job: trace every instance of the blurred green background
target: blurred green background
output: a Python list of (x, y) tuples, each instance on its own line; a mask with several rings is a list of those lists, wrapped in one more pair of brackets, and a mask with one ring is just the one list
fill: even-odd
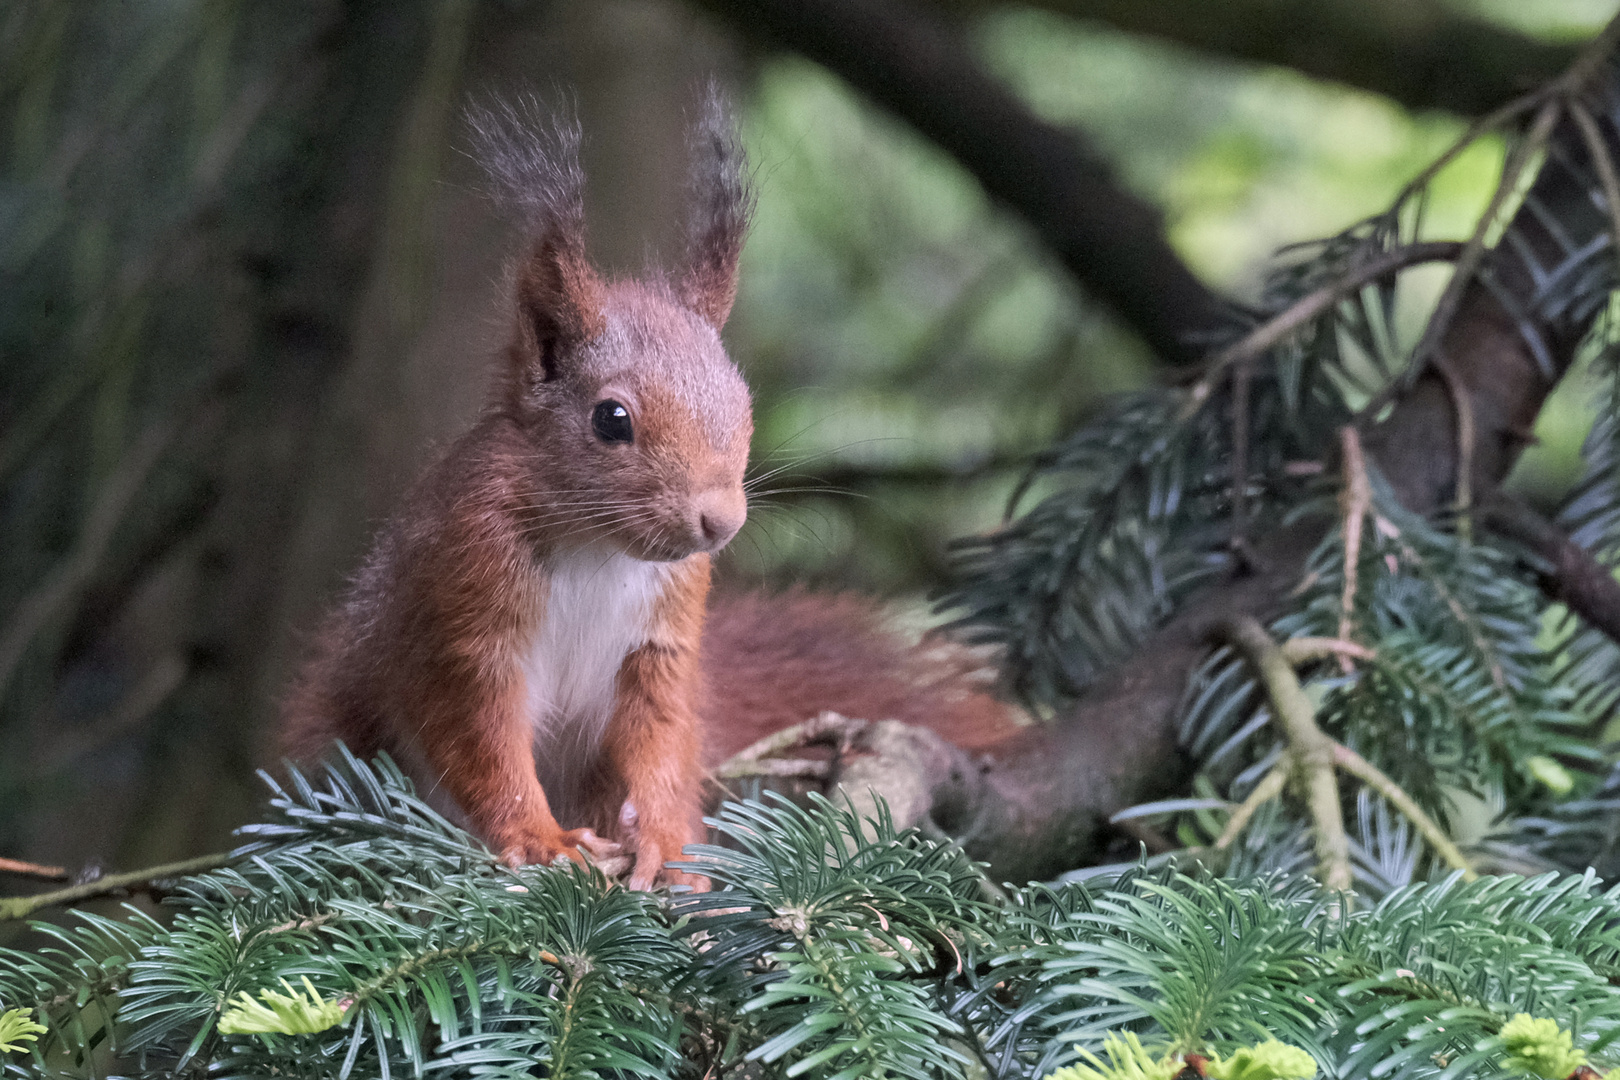
[[(671, 0), (343, 3), (336, 0), (14, 0), (0, 12), (0, 741), (0, 854), (71, 864), (139, 865), (221, 847), (262, 798), (253, 768), (274, 761), (273, 706), (309, 634), (410, 478), (479, 408), (486, 367), (505, 328), (499, 273), (515, 236), (483, 198), (458, 115), (471, 94), (574, 93), (586, 130), (593, 249), (605, 267), (630, 273), (679, 235), (685, 112), (695, 79), (716, 71), (737, 99), (761, 197), (727, 342), (756, 391), (758, 465), (784, 469), (725, 558), (725, 588), (807, 581), (917, 601), (942, 579), (948, 539), (995, 525), (1023, 461), (1088, 415), (1103, 395), (1163, 377), (1147, 350), (1084, 295), (1026, 225), (988, 203), (975, 180), (938, 149), (808, 60), (757, 50), (733, 27)], [(1050, 11), (982, 2), (962, 26), (983, 62), (1046, 119), (1085, 128), (1129, 187), (1164, 209), (1173, 245), (1212, 286), (1239, 302), (1257, 299), (1268, 253), (1372, 214), (1466, 127), (1467, 117), (1409, 110), (1376, 95), (1151, 39)], [(1615, 13), (1616, 0), (1436, 0), (1435, 4), (1551, 42), (1584, 39)], [(1549, 502), (1572, 481), (1589, 402), (1578, 378), (1562, 389), (1515, 481), (1532, 500)], [(1465, 236), (1494, 182), (1501, 147), (1486, 141), (1445, 171), (1428, 210), (1433, 235)]]

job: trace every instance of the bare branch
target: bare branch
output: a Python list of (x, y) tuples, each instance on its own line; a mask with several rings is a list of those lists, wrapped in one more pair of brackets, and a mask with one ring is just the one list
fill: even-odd
[(1080, 283), (1112, 309), (1164, 359), (1181, 364), (1202, 360), (1202, 344), (1227, 323), (1222, 303), (1194, 275), (1164, 240), (1161, 212), (1117, 184), (1111, 170), (1080, 133), (1041, 121), (1003, 84), (988, 74), (955, 33), (928, 14), (898, 0), (699, 0), (702, 5), (768, 45), (796, 51), (821, 64), (932, 139), (979, 179), (989, 194), (1027, 220)]
[(1370, 762), (1350, 748), (1335, 742), (1333, 748), (1335, 764), (1360, 779), (1375, 790), (1414, 824), (1425, 839), (1448, 865), (1463, 872), (1463, 880), (1475, 880), (1478, 875), (1461, 851), (1440, 826), (1394, 781)]
[(1358, 290), (1399, 270), (1422, 263), (1455, 259), (1464, 252), (1464, 244), (1448, 241), (1434, 241), (1414, 244), (1392, 250), (1349, 271), (1339, 278), (1314, 290), (1208, 359), (1204, 374), (1189, 392), (1188, 410), (1195, 408), (1208, 398), (1226, 368), (1258, 357)]
[(1620, 644), (1620, 581), (1588, 551), (1575, 543), (1551, 522), (1512, 496), (1499, 492), (1480, 507), (1485, 527), (1522, 545), (1540, 561), (1537, 571), (1540, 587), (1550, 598), (1564, 603), (1572, 611)]
[(1348, 842), (1334, 765), (1334, 744), (1316, 724), (1314, 707), (1279, 646), (1255, 619), (1244, 617), (1217, 625), (1216, 634), (1242, 654), (1264, 686), (1274, 719), (1279, 723), (1286, 742), (1291, 771), (1303, 782), (1316, 840), (1320, 877), (1328, 890), (1347, 891), (1352, 883)]
[[(1541, 41), (1469, 15), (1439, 0), (1408, 0), (1399, 4), (1370, 4), (1357, 0), (1224, 0), (1217, 4), (1201, 0), (1032, 0), (1035, 6), (1073, 17), (1100, 20), (1117, 28), (1248, 61), (1289, 67), (1314, 77), (1336, 81), (1384, 94), (1413, 109), (1445, 109), (1465, 115), (1481, 114), (1529, 87), (1552, 79), (1574, 59), (1575, 47)], [(948, 6), (963, 13), (991, 10), (991, 0), (948, 0)]]
[(0, 873), (29, 877), (50, 881), (66, 881), (69, 876), (63, 867), (45, 865), (8, 858), (0, 858)]
[(205, 872), (231, 865), (241, 857), (235, 853), (218, 853), (126, 873), (107, 875), (94, 881), (34, 895), (0, 898), (0, 922), (20, 920), (46, 908), (65, 906), (127, 890), (150, 888), (157, 882)]
[(1288, 779), (1288, 769), (1279, 766), (1267, 773), (1244, 801), (1231, 815), (1225, 827), (1213, 846), (1218, 851), (1229, 847), (1237, 838), (1258, 809), (1267, 802), (1281, 795)]

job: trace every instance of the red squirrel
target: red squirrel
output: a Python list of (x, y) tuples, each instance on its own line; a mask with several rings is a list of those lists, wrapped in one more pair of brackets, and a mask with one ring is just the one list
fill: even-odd
[(703, 644), (711, 558), (734, 536), (746, 518), (744, 471), (753, 428), (749, 391), (719, 339), (735, 295), (738, 259), (752, 204), (742, 153), (726, 113), (712, 92), (694, 132), (693, 206), (684, 267), (667, 279), (605, 281), (586, 259), (577, 127), (567, 122), (539, 131), (510, 106), (474, 116), (492, 175), (528, 216), (528, 246), (513, 270), (511, 330), (488, 403), (478, 421), (421, 480), (379, 537), (285, 705), (285, 746), (295, 759), (317, 758), (338, 738), (363, 758), (387, 750), (427, 795), (514, 865), (569, 857), (630, 864), (630, 886), (704, 882), (664, 867), (700, 838), (704, 744), (711, 760), (825, 707), (868, 718), (920, 719), (981, 734), (1009, 726), (1000, 705), (975, 688), (951, 684), (961, 666), (930, 660), (881, 629), (876, 606), (853, 598), (753, 597), (717, 607), (709, 646)]

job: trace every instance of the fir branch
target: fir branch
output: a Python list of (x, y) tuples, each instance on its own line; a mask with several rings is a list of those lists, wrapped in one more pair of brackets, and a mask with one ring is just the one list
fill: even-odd
[(1291, 770), (1297, 774), (1305, 788), (1315, 834), (1321, 880), (1330, 891), (1347, 891), (1352, 884), (1347, 836), (1345, 832), (1340, 796), (1335, 773), (1335, 744), (1320, 730), (1315, 719), (1315, 710), (1283, 652), (1261, 626), (1250, 618), (1221, 624), (1216, 632), (1244, 655), (1264, 685), (1275, 717), (1283, 728)]
[(0, 898), (0, 921), (12, 921), (24, 919), (46, 908), (64, 906), (124, 891), (151, 887), (157, 883), (227, 866), (243, 857), (241, 851), (207, 855), (130, 872), (106, 875), (92, 881), (64, 888), (26, 896)]

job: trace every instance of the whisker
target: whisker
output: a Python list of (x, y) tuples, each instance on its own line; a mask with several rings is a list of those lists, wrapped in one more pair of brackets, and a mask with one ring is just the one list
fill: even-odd
[(794, 486), (774, 488), (761, 491), (749, 492), (750, 506), (755, 498), (764, 498), (768, 496), (782, 494), (810, 494), (815, 493), (840, 495), (864, 499), (871, 499), (872, 495), (846, 488), (830, 486)]
[(907, 442), (911, 440), (896, 436), (890, 437), (876, 437), (853, 441), (790, 461), (744, 480), (744, 489), (763, 482), (777, 475), (816, 460), (832, 456), (854, 447), (893, 441)]

